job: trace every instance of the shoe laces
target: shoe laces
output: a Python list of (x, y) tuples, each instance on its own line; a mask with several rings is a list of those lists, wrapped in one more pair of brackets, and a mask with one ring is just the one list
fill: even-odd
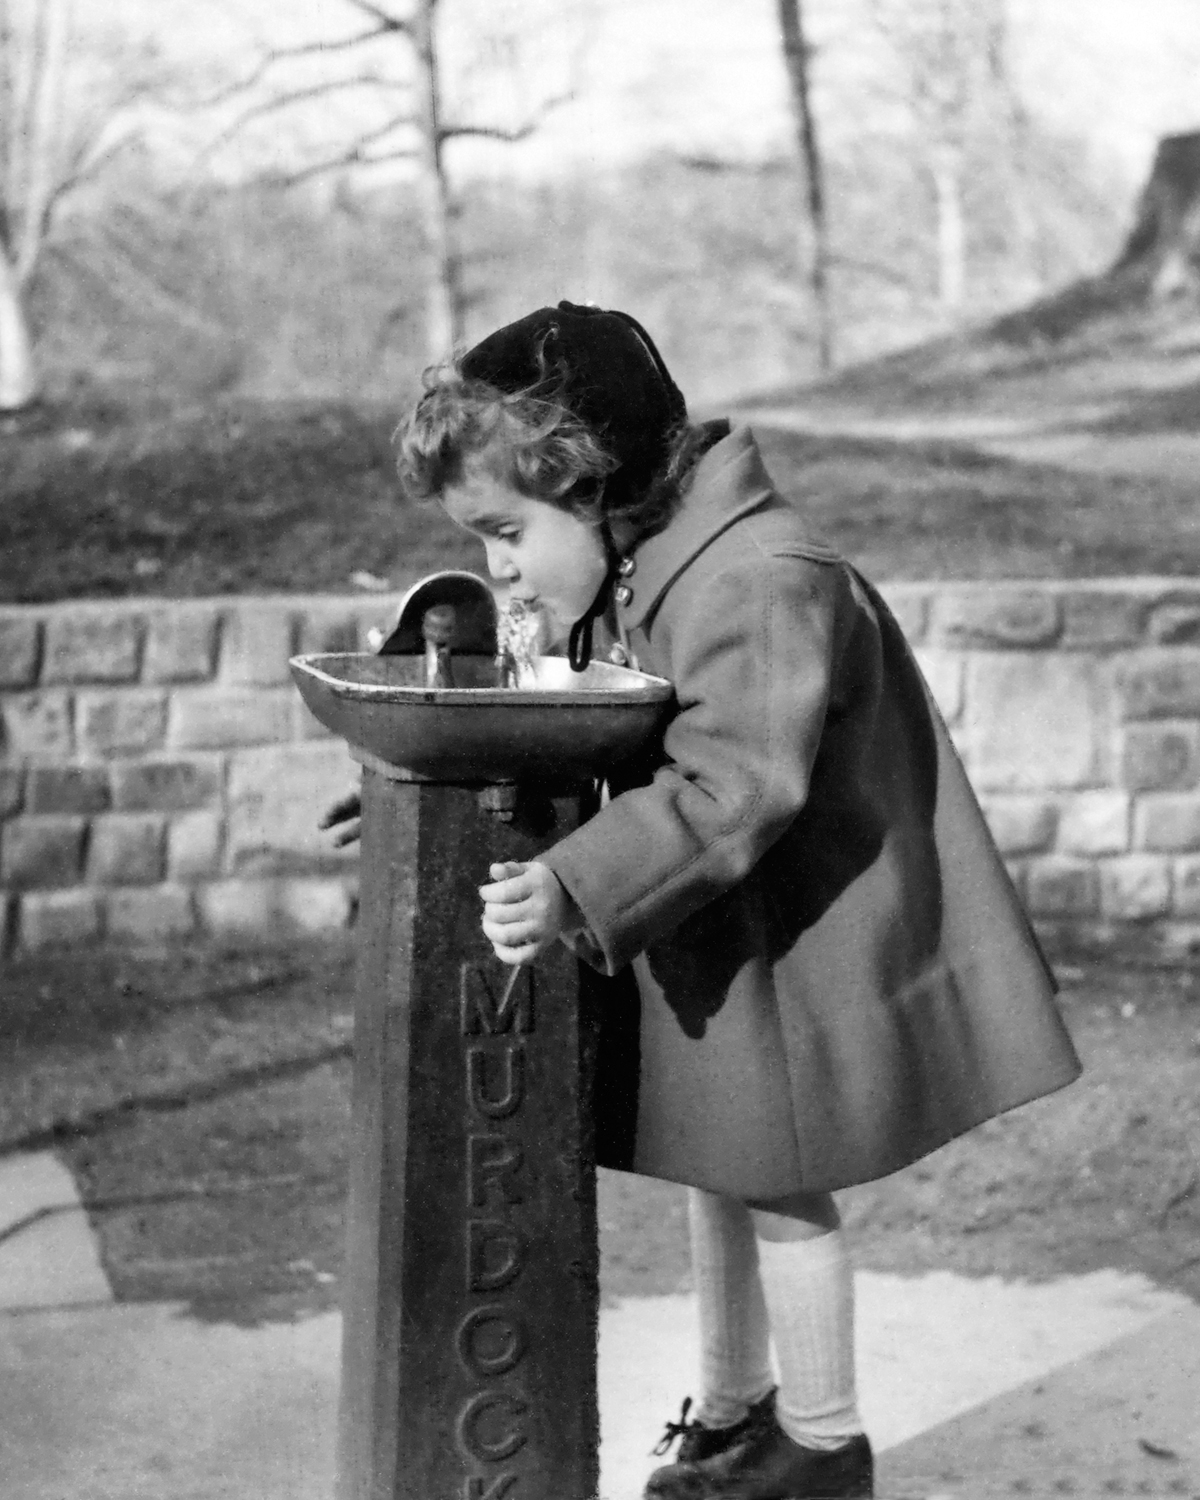
[(692, 1405), (692, 1399), (689, 1395), (683, 1399), (679, 1420), (675, 1422), (668, 1420), (662, 1437), (650, 1451), (652, 1456), (661, 1456), (665, 1454), (676, 1439), (684, 1437), (690, 1432), (703, 1425), (698, 1422), (688, 1422), (687, 1418)]

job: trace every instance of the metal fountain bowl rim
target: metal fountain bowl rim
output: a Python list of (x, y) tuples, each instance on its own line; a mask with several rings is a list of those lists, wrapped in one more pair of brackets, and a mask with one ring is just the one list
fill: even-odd
[(431, 688), (413, 684), (359, 682), (340, 677), (320, 664), (351, 661), (413, 660), (405, 657), (382, 657), (374, 653), (318, 653), (293, 656), (289, 666), (322, 684), (333, 696), (366, 703), (466, 708), (474, 706), (503, 706), (511, 710), (542, 707), (639, 706), (664, 702), (672, 696), (674, 686), (666, 679), (611, 663), (592, 662), (582, 674), (573, 673), (565, 657), (543, 656), (537, 661), (537, 671), (573, 684), (567, 687), (550, 686), (530, 688), (489, 687)]

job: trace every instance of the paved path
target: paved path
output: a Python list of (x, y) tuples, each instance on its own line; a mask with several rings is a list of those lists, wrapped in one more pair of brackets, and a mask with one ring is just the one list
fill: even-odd
[[(0, 1161), (0, 1307), (0, 1439), (6, 1500), (330, 1500), (340, 1319), (334, 1314), (252, 1329), (201, 1322), (167, 1305), (116, 1306), (112, 1301), (70, 1178), (50, 1155)], [(915, 1278), (859, 1273), (859, 1363), (864, 1417), (880, 1455), (880, 1496), (967, 1497), (1080, 1494), (1200, 1494), (1200, 1310), (1187, 1298), (1157, 1289), (1140, 1277), (1105, 1272), (1038, 1285), (935, 1274)], [(688, 1389), (695, 1358), (694, 1315), (689, 1297), (629, 1299), (601, 1312), (602, 1492), (606, 1500), (635, 1500), (650, 1464), (648, 1450)]]

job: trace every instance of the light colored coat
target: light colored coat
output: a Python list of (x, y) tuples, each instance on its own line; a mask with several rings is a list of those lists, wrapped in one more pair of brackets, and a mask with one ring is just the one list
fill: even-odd
[(889, 1174), (991, 1116), (1071, 1082), (1080, 1068), (1054, 1001), (1052, 980), (946, 731), (899, 628), (874, 589), (814, 534), (802, 512), (775, 493), (749, 430), (737, 428), (702, 457), (682, 508), (665, 530), (638, 546), (616, 616), (641, 668), (675, 684), (675, 712), (649, 759), (611, 778), (612, 801), (544, 855), (587, 920), (579, 948), (605, 974), (596, 1093), (600, 1162), (755, 1200), (843, 1186)]

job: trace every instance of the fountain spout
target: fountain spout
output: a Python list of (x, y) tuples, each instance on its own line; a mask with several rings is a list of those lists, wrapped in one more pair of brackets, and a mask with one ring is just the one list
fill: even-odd
[(425, 686), (429, 688), (451, 688), (455, 686), (451, 662), (451, 649), (455, 635), (456, 613), (453, 605), (444, 603), (435, 605), (426, 610), (422, 619), (422, 635), (425, 647)]

